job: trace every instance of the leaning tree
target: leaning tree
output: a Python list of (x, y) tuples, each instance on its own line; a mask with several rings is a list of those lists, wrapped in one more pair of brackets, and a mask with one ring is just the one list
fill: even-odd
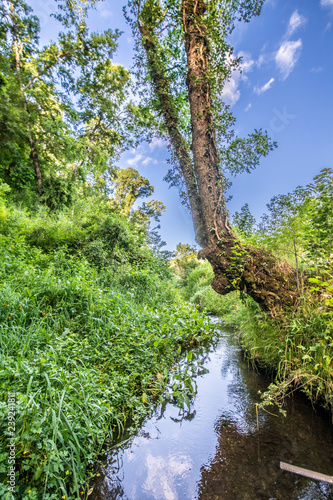
[(265, 132), (256, 130), (246, 138), (237, 137), (233, 129), (235, 120), (229, 108), (223, 101), (223, 87), (233, 71), (242, 62), (234, 54), (228, 38), (238, 20), (247, 22), (254, 16), (259, 15), (264, 0), (129, 0), (125, 15), (132, 28), (136, 41), (136, 65), (141, 97), (155, 114), (154, 127), (159, 135), (168, 138), (172, 167), (167, 176), (168, 180), (180, 186), (191, 211), (195, 230), (196, 240), (202, 249), (200, 253), (211, 263), (215, 276), (212, 286), (221, 295), (237, 289), (241, 290), (259, 303), (262, 309), (272, 312), (294, 306), (298, 300), (296, 272), (288, 264), (280, 262), (268, 252), (248, 246), (237, 238), (230, 225), (226, 205), (226, 193), (232, 175), (255, 168), (261, 158), (275, 147)]

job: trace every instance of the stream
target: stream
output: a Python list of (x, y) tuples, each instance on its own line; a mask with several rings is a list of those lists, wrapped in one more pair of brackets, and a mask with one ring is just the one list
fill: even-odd
[(259, 401), (258, 390), (264, 391), (270, 383), (266, 377), (249, 368), (231, 330), (221, 324), (218, 342), (200, 354), (205, 368), (196, 378), (197, 393), (189, 409), (183, 410), (169, 402), (156, 408), (152, 416), (144, 422), (140, 430), (125, 443), (117, 445), (105, 454), (93, 486), (90, 500), (168, 500), (189, 499), (212, 500), (218, 499), (231, 500), (288, 500), (297, 499), (312, 500), (333, 499), (333, 485), (309, 479), (280, 469), (280, 461), (333, 476), (333, 428), (329, 413), (313, 408), (305, 396), (297, 393), (287, 399), (287, 417), (271, 415), (260, 410), (258, 431), (255, 403)]

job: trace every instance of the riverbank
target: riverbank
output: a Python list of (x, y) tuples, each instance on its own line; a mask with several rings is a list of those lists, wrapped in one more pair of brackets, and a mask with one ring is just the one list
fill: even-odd
[(329, 288), (329, 282), (323, 285), (316, 283), (314, 289), (301, 298), (301, 303), (296, 311), (285, 312), (274, 317), (262, 312), (254, 301), (237, 292), (233, 292), (225, 296), (217, 295), (210, 285), (213, 279), (213, 272), (208, 262), (199, 262), (186, 278), (185, 285), (181, 289), (185, 299), (223, 318), (227, 325), (232, 325), (240, 332), (239, 341), (249, 361), (271, 376), (272, 384), (263, 397), (263, 406), (282, 404), (284, 395), (296, 388), (306, 394), (311, 401), (319, 403), (331, 412), (333, 407), (333, 320), (331, 307), (327, 307), (327, 294), (321, 293), (321, 289)]
[[(1, 285), (0, 290), (0, 330), (1, 415), (0, 496), (6, 500), (19, 498), (25, 500), (86, 498), (88, 481), (93, 474), (92, 467), (104, 443), (113, 439), (130, 418), (135, 426), (150, 410), (152, 400), (156, 401), (163, 393), (170, 370), (183, 351), (212, 337), (213, 330), (205, 314), (199, 313), (196, 307), (185, 302), (174, 288), (167, 262), (150, 250), (143, 234), (132, 224), (101, 207), (99, 211), (86, 203), (72, 211), (49, 215), (44, 209), (32, 216), (21, 210), (13, 208), (2, 214), (0, 244)], [(9, 453), (8, 442), (15, 445), (13, 493), (7, 481)], [(15, 422), (9, 419), (9, 394), (14, 394)], [(182, 396), (182, 388), (179, 384), (178, 395)], [(13, 441), (11, 433), (15, 424)]]

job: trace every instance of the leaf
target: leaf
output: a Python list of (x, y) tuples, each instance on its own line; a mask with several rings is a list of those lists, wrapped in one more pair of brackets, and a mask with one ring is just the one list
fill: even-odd
[(44, 467), (42, 466), (40, 466), (36, 471), (34, 475), (34, 479), (36, 480), (39, 479), (39, 478), (43, 471)]

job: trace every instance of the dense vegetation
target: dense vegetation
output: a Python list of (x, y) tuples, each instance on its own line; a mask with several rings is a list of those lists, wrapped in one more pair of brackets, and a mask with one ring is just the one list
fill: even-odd
[[(73, 3), (63, 8), (57, 17), (65, 28), (56, 41), (43, 48), (38, 44), (39, 22), (23, 0), (9, 0), (2, 3), (0, 9), (1, 72), (0, 77), (0, 378), (1, 399), (0, 406), (0, 497), (6, 499), (15, 498), (26, 499), (85, 498), (97, 453), (130, 421), (135, 427), (162, 394), (185, 405), (193, 391), (184, 363), (170, 374), (185, 350), (190, 363), (192, 348), (213, 335), (213, 329), (204, 315), (181, 299), (175, 289), (167, 260), (168, 253), (160, 251), (162, 242), (151, 223), (158, 220), (165, 207), (160, 201), (150, 200), (133, 209), (136, 200), (150, 196), (154, 189), (134, 168), (120, 169), (115, 165), (123, 151), (145, 137), (147, 113), (129, 100), (130, 73), (112, 60), (119, 35), (117, 30), (91, 34), (86, 25), (86, 7)], [(15, 393), (15, 423), (9, 419), (10, 396)], [(7, 475), (14, 468), (15, 485), (10, 489)], [(14, 466), (9, 445), (15, 443)]]
[(308, 394), (311, 400), (318, 401), (332, 410), (333, 406), (333, 367), (332, 363), (333, 341), (333, 281), (332, 258), (333, 223), (333, 171), (325, 168), (305, 189), (300, 187), (291, 193), (274, 197), (268, 205), (268, 211), (257, 228), (247, 205), (234, 217), (234, 225), (240, 239), (258, 247), (267, 249), (296, 268), (300, 297), (297, 308), (274, 314), (264, 314), (255, 302), (243, 292), (234, 292), (223, 297), (215, 293), (210, 286), (214, 275), (208, 262), (198, 261), (192, 248), (180, 244), (173, 264), (177, 272), (184, 298), (221, 316), (230, 324), (234, 324), (241, 333), (240, 342), (248, 357), (256, 365), (272, 374), (274, 381), (264, 396), (264, 404), (281, 403), (284, 395), (297, 387)]
[(285, 264), (282, 269), (279, 261), (273, 253), (240, 240), (232, 229), (226, 204), (228, 198), (227, 191), (235, 175), (255, 169), (263, 156), (267, 156), (276, 146), (266, 131), (256, 129), (246, 137), (240, 137), (235, 129), (235, 118), (230, 108), (223, 100), (223, 91), (235, 68), (239, 67), (241, 58), (233, 56), (234, 50), (230, 45), (230, 36), (237, 22), (248, 22), (260, 13), (265, 0), (167, 0), (129, 0), (126, 15), (136, 41), (136, 75), (143, 99), (156, 121), (151, 123), (152, 129), (167, 139), (170, 147), (172, 167), (166, 177), (172, 184), (179, 187), (183, 200), (190, 208), (197, 242), (201, 253), (211, 264), (214, 272), (212, 287), (220, 294), (224, 295), (239, 289), (245, 291), (266, 311), (282, 310), (296, 304), (299, 297), (297, 274), (292, 266)]
[[(1, 284), (0, 296), (1, 402), (1, 498), (11, 498), (5, 478), (8, 470), (8, 448), (7, 393), (16, 392), (16, 439), (17, 497), (24, 499), (43, 498), (77, 498), (86, 494), (86, 479), (92, 474), (93, 463), (105, 440), (111, 441), (113, 436), (131, 416), (134, 426), (150, 410), (150, 403), (166, 390), (170, 370), (183, 351), (211, 336), (212, 330), (205, 316), (179, 298), (173, 287), (169, 268), (165, 260), (149, 248), (146, 235), (138, 223), (128, 222), (101, 202), (96, 210), (96, 200), (90, 199), (76, 205), (69, 210), (52, 214), (44, 207), (32, 216), (22, 209), (2, 203), (0, 224)], [(190, 390), (183, 390), (183, 377), (172, 388), (173, 397), (185, 397)]]
[[(87, 24), (87, 3), (60, 1), (61, 10), (55, 16), (63, 30), (55, 41), (42, 48), (39, 43), (39, 22), (23, 0), (6, 0), (0, 5), (0, 326), (0, 444), (0, 498), (42, 499), (87, 497), (87, 481), (94, 475), (93, 464), (99, 451), (129, 422), (135, 427), (160, 397), (174, 398), (181, 405), (187, 404), (194, 391), (186, 372), (193, 348), (215, 334), (203, 307), (240, 327), (242, 344), (250, 359), (276, 376), (263, 402), (279, 401), (289, 388), (297, 386), (330, 407), (333, 397), (332, 349), (333, 345), (332, 290), (333, 187), (331, 170), (321, 171), (312, 184), (287, 195), (275, 197), (268, 206), (269, 212), (256, 230), (247, 204), (235, 216), (233, 230), (229, 224), (223, 194), (229, 183), (220, 169), (218, 158), (224, 158), (226, 169), (234, 173), (254, 168), (274, 145), (261, 130), (245, 139), (237, 138), (231, 128), (235, 119), (218, 99), (211, 108), (234, 64), (209, 59), (207, 40), (200, 39), (209, 73), (187, 82), (212, 85), (204, 110), (193, 113), (209, 132), (200, 135), (210, 139), (193, 154), (190, 138), (189, 103), (184, 103), (186, 68), (166, 80), (165, 62), (185, 58), (184, 46), (180, 54), (176, 41), (186, 29), (188, 49), (195, 39), (189, 37), (205, 19), (203, 14), (195, 25), (194, 1), (185, 0), (185, 28), (175, 1), (170, 2), (165, 20), (158, 8), (150, 17), (151, 0), (132, 27), (148, 30), (142, 39), (156, 46), (144, 47), (148, 62), (155, 50), (163, 61), (150, 60), (151, 66), (142, 76), (145, 84), (162, 82), (164, 86), (143, 92), (141, 105), (131, 100), (131, 73), (113, 60), (119, 34), (118, 29), (90, 34)], [(116, 165), (122, 152), (148, 138), (152, 130), (165, 137), (173, 133), (173, 168), (168, 179), (182, 188), (185, 180), (199, 240), (214, 243), (211, 258), (220, 257), (214, 268), (223, 291), (236, 290), (223, 297), (210, 288), (215, 274), (207, 261), (199, 261), (192, 246), (179, 244), (172, 265), (152, 222), (157, 222), (165, 207), (157, 199), (137, 204), (154, 192), (148, 180), (133, 168), (121, 169)], [(207, 221), (200, 220), (199, 182), (205, 183), (209, 176), (203, 173), (201, 181), (194, 174), (202, 156), (207, 159), (206, 150), (215, 152), (207, 169), (214, 171), (214, 196), (205, 196)], [(15, 494), (8, 489), (8, 458), (10, 453), (9, 394), (15, 393)], [(239, 3), (240, 15), (245, 21), (260, 12), (261, 2)], [(207, 15), (211, 23), (201, 28), (216, 30), (222, 13), (215, 8)], [(249, 257), (254, 258), (255, 279), (243, 280)], [(271, 272), (275, 277), (282, 299), (267, 285)], [(172, 27), (169, 37), (158, 40), (169, 17)], [(226, 50), (224, 27), (220, 38), (211, 41)], [(229, 32), (237, 16), (237, 8), (228, 14)], [(264, 314), (250, 297), (250, 292), (269, 312)], [(284, 286), (285, 276), (293, 277), (290, 290)], [(215, 132), (223, 148), (216, 152)], [(222, 256), (223, 236), (228, 255)], [(172, 44), (175, 54), (163, 51)], [(220, 76), (214, 88), (214, 70)], [(172, 123), (163, 123), (163, 112)], [(290, 301), (289, 291), (298, 288)], [(161, 99), (167, 99), (161, 114)]]

